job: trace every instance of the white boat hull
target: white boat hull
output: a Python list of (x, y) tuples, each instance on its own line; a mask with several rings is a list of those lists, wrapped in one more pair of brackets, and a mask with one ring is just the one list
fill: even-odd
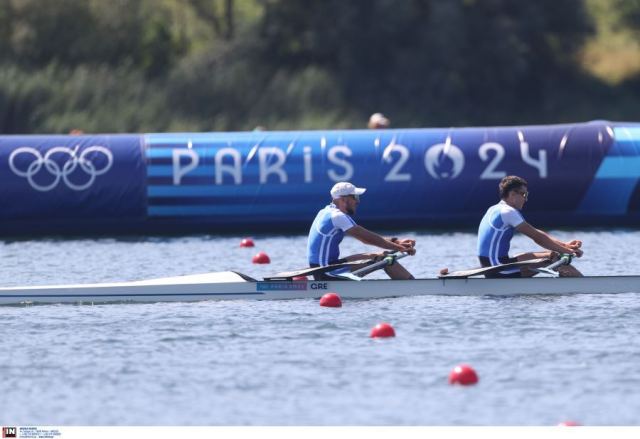
[(640, 293), (640, 276), (598, 276), (578, 278), (564, 278), (538, 277), (522, 279), (491, 279), (479, 278), (457, 279), (421, 279), (400, 281), (386, 280), (339, 281), (248, 281), (232, 271), (130, 282), (47, 286), (15, 287), (0, 288), (0, 305), (58, 303), (156, 302), (247, 299), (265, 300), (317, 298), (328, 292), (336, 292), (344, 299), (368, 299), (417, 295), (498, 296), (587, 294)]

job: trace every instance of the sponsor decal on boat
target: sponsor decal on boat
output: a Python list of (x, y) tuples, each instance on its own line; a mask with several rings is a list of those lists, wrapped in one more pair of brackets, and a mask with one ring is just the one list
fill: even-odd
[(283, 282), (257, 282), (257, 291), (263, 291), (286, 290), (307, 290), (307, 282), (292, 282), (287, 281)]

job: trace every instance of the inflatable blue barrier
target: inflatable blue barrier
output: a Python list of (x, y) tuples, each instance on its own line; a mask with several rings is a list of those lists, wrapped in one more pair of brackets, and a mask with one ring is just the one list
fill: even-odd
[(530, 196), (523, 213), (534, 224), (561, 226), (634, 226), (640, 218), (640, 124), (598, 121), (589, 123), (540, 126), (373, 130), (186, 133), (129, 135), (35, 136), (0, 136), (0, 229), (3, 235), (55, 233), (209, 233), (302, 230), (308, 227), (318, 210), (330, 201), (329, 190), (336, 181), (348, 181), (367, 188), (355, 219), (363, 225), (389, 228), (476, 227), (486, 208), (498, 200), (497, 184), (505, 175), (518, 175), (528, 180)]

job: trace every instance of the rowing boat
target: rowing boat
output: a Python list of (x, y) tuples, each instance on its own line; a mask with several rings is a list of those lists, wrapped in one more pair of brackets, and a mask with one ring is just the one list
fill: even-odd
[[(398, 259), (406, 257), (407, 253), (393, 254), (386, 255), (381, 261), (354, 261), (281, 273), (259, 280), (234, 271), (217, 272), (125, 282), (44, 286), (10, 287), (0, 288), (0, 305), (48, 303), (93, 303), (196, 301), (200, 300), (249, 299), (273, 300), (280, 299), (316, 299), (329, 292), (335, 292), (345, 299), (370, 299), (418, 295), (481, 296), (555, 295), (574, 294), (606, 294), (640, 292), (640, 276), (612, 276), (560, 277), (557, 268), (571, 263), (570, 255), (562, 255), (556, 262), (544, 258), (441, 274), (438, 278), (402, 280), (362, 279), (365, 275), (394, 263)], [(517, 267), (525, 267), (543, 274), (548, 277), (514, 278), (490, 278), (478, 277)], [(295, 280), (300, 276), (329, 272), (345, 267), (358, 268), (351, 272), (343, 279), (324, 281)]]
[(9, 287), (0, 288), (0, 305), (19, 304), (66, 303), (159, 302), (229, 299), (257, 299), (262, 300), (285, 299), (316, 299), (328, 292), (336, 292), (344, 299), (369, 299), (419, 295), (476, 296), (559, 295), (574, 294), (604, 294), (640, 292), (640, 276), (590, 276), (578, 278), (560, 277), (507, 278), (491, 279), (472, 277), (451, 277), (405, 280), (376, 279), (355, 281), (302, 281), (276, 277), (258, 281), (236, 272), (228, 271), (126, 282), (45, 286)]

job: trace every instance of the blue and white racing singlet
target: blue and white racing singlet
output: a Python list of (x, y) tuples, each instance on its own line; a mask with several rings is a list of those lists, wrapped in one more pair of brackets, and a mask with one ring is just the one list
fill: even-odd
[(510, 242), (513, 236), (514, 229), (525, 221), (521, 213), (516, 209), (508, 204), (504, 201), (500, 201), (499, 203), (489, 208), (479, 224), (477, 250), (479, 256), (487, 257), (490, 261), (492, 265), (497, 265), (502, 263), (501, 259), (504, 260), (508, 258), (510, 246)]
[(322, 266), (331, 264), (339, 259), (339, 245), (344, 237), (344, 232), (356, 225), (352, 218), (341, 211), (332, 203), (319, 211), (309, 231), (307, 251), (309, 264), (317, 264)]

